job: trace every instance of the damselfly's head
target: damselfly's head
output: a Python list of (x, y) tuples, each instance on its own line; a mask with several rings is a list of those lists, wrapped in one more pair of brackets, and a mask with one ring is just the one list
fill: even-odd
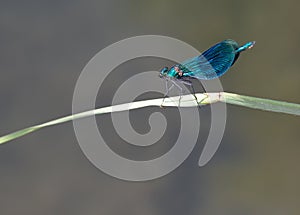
[(161, 69), (160, 72), (159, 77), (162, 78), (166, 76), (169, 69), (167, 68), (169, 67), (165, 67)]

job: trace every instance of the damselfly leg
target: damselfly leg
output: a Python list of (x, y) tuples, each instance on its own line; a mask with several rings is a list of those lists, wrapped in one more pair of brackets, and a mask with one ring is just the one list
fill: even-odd
[(176, 80), (171, 80), (173, 84), (172, 86), (176, 86), (179, 90), (179, 97), (178, 106), (180, 107), (181, 98), (182, 96), (183, 89), (177, 82), (176, 84)]
[(165, 99), (167, 96), (169, 92), (174, 86), (174, 84), (172, 84), (169, 88), (168, 85), (168, 79), (165, 79), (165, 93), (161, 104), (160, 107), (163, 108), (163, 104)]
[[(179, 105), (180, 107), (180, 103), (182, 95), (183, 90), (181, 86), (175, 81), (177, 80), (171, 80), (165, 79), (165, 87), (166, 91), (163, 98), (162, 102), (160, 106), (162, 109), (164, 101), (168, 94), (171, 89), (175, 86), (177, 87), (178, 90), (179, 88)], [(172, 84), (169, 88), (168, 84), (169, 80)]]
[[(165, 87), (166, 91), (163, 98), (162, 103), (160, 106), (163, 107), (163, 104), (165, 99), (168, 95), (171, 89), (175, 86), (179, 91), (179, 97), (178, 106), (180, 106), (180, 103), (182, 98), (183, 92), (183, 87), (179, 84), (183, 84), (189, 86), (192, 94), (194, 97), (198, 105), (199, 103), (198, 98), (196, 96), (195, 90), (191, 81), (190, 80), (174, 79), (165, 79)], [(168, 84), (170, 81), (172, 84), (169, 88)], [(204, 89), (202, 85), (201, 85), (203, 89)]]
[(189, 86), (191, 91), (192, 91), (192, 95), (193, 95), (198, 105), (198, 100), (195, 94), (195, 92), (192, 82), (189, 80), (181, 80), (179, 81), (188, 86)]

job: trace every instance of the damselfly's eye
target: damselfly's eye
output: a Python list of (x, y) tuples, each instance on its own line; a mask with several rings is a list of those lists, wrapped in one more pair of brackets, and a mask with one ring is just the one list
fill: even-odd
[(161, 77), (165, 76), (168, 70), (168, 67), (165, 67), (161, 69), (159, 76)]

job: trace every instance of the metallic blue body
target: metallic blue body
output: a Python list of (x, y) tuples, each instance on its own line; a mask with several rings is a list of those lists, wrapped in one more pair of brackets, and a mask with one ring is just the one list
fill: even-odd
[(225, 73), (235, 62), (238, 59), (240, 52), (252, 48), (256, 42), (248, 42), (241, 46), (240, 46), (233, 40), (228, 39), (218, 43), (213, 46), (204, 52), (200, 55), (173, 66), (169, 69), (165, 66), (160, 72), (160, 77), (167, 77), (173, 79), (181, 80), (186, 80), (194, 78), (204, 80), (208, 80), (213, 79), (219, 77)]

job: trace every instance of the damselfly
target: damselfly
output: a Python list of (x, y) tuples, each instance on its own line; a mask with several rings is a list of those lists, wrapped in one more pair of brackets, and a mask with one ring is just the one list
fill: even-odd
[[(197, 99), (191, 80), (193, 79), (206, 80), (210, 80), (221, 76), (235, 63), (239, 56), (241, 52), (250, 49), (255, 45), (255, 41), (245, 43), (244, 45), (240, 46), (234, 40), (228, 39), (216, 44), (204, 52), (200, 55), (190, 59), (186, 60), (180, 64), (176, 64), (169, 69), (168, 67), (164, 67), (160, 72), (159, 77), (166, 79), (166, 90), (164, 98), (168, 95), (169, 90), (175, 86), (180, 90), (180, 99), (182, 94), (182, 87), (178, 84), (181, 83), (190, 86), (193, 94), (198, 103)], [(168, 84), (169, 80), (172, 84), (169, 88)]]

